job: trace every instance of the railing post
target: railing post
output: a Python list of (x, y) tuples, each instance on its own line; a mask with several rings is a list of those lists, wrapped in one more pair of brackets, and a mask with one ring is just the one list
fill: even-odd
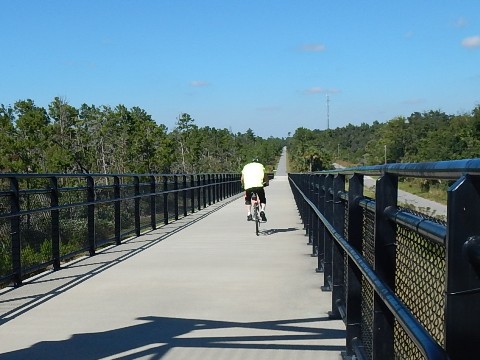
[(217, 174), (212, 174), (212, 189), (213, 193), (212, 194), (213, 202), (214, 204), (218, 201), (217, 180)]
[(207, 190), (207, 185), (206, 180), (207, 182), (206, 174), (203, 174), (202, 177), (203, 186), (202, 188), (203, 206), (205, 209), (207, 205), (207, 200), (206, 196)]
[(195, 189), (194, 184), (195, 186), (195, 180), (194, 175), (190, 175), (190, 189), (191, 207), (191, 213), (194, 213), (195, 211)]
[(18, 214), (20, 210), (20, 203), (19, 186), (18, 179), (14, 177), (10, 177), (10, 190), (11, 198), (10, 205), (11, 209), (10, 210), (12, 214), (17, 214), (10, 219), (11, 227), (12, 264), (13, 280), (14, 286), (17, 287), (22, 285), (22, 277), (21, 254), (21, 220)]
[(224, 174), (222, 174), (222, 200), (225, 200), (227, 196), (226, 195), (227, 191), (226, 190), (227, 185), (226, 180), (226, 175)]
[[(333, 242), (332, 249), (332, 310), (329, 314), (329, 318), (334, 319), (338, 319), (342, 318), (341, 311), (343, 311), (345, 304), (344, 277), (344, 253), (341, 247), (337, 242)], [(344, 175), (337, 174), (333, 180), (333, 200), (332, 204), (333, 212), (332, 217), (333, 221), (332, 224), (336, 231), (343, 235), (345, 223), (345, 206), (340, 197), (339, 194), (345, 192), (345, 179)]]
[[(323, 229), (324, 245), (324, 285), (320, 288), (324, 291), (332, 291), (332, 248), (333, 242), (330, 234), (324, 225)], [(333, 193), (332, 195), (333, 175), (328, 174), (325, 179), (325, 188), (324, 209), (323, 213), (326, 219), (330, 223), (332, 223), (333, 211)]]
[[(347, 261), (346, 288), (346, 317), (345, 321), (346, 327), (346, 355), (350, 357), (354, 355), (354, 349), (356, 340), (360, 339), (363, 341), (361, 333), (362, 315), (362, 309), (361, 272), (349, 256)], [(357, 200), (363, 198), (364, 184), (364, 176), (359, 174), (355, 174), (349, 179), (348, 202), (348, 207), (347, 214), (348, 218), (347, 233), (347, 240), (352, 247), (360, 253), (362, 253), (362, 244), (363, 212)]]
[[(316, 272), (320, 273), (324, 272), (325, 248), (325, 227), (319, 219), (319, 226), (317, 232), (318, 239), (317, 254), (317, 265)], [(326, 175), (320, 175), (318, 182), (318, 187), (317, 206), (320, 213), (325, 214), (325, 187)]]
[(54, 270), (60, 270), (60, 234), (59, 211), (57, 208), (59, 204), (59, 200), (58, 181), (57, 177), (53, 176), (50, 180), (51, 184), (50, 203), (51, 209), (51, 228), (52, 246), (52, 250), (53, 266)]
[(157, 228), (156, 225), (156, 180), (154, 175), (150, 176), (150, 211), (151, 225), (151, 229), (154, 230)]
[[(308, 236), (308, 245), (312, 245), (313, 244), (312, 237), (312, 222), (314, 214), (314, 213), (313, 209), (309, 206), (307, 206), (306, 219), (304, 226), (305, 231), (305, 235)], [(312, 180), (314, 176), (313, 174), (309, 174), (305, 176), (307, 183), (306, 190), (305, 194), (310, 201), (313, 199), (313, 180)], [(314, 250), (312, 250), (313, 254)]]
[[(306, 223), (306, 214), (307, 204), (302, 198), (300, 201), (300, 206), (298, 210), (299, 210), (301, 220), (302, 224)], [(305, 183), (306, 181), (304, 176), (300, 176), (298, 181), (297, 184), (302, 192), (305, 194), (306, 192), (306, 188)], [(305, 229), (305, 225), (304, 224), (304, 229)]]
[(219, 174), (220, 186), (220, 199), (219, 199), (220, 201), (224, 199), (224, 174)]
[(207, 177), (207, 181), (208, 185), (207, 189), (208, 205), (211, 205), (212, 203), (212, 188), (211, 184), (212, 180), (211, 178), (211, 174), (208, 174)]
[(120, 197), (121, 199), (120, 179), (118, 176), (114, 176), (114, 200), (115, 198), (114, 207), (114, 213), (115, 241), (116, 245), (120, 245), (121, 243), (121, 204)]
[(134, 202), (135, 206), (134, 208), (135, 232), (136, 236), (140, 236), (140, 196), (139, 198), (140, 192), (140, 181), (138, 176), (134, 176), (134, 190), (135, 198)]
[(163, 193), (164, 191), (163, 198), (163, 205), (164, 221), (164, 225), (167, 225), (169, 222), (169, 217), (168, 198), (168, 194), (169, 196), (168, 189), (168, 178), (165, 174), (163, 177)]
[(96, 236), (95, 233), (95, 184), (94, 180), (92, 176), (86, 176), (87, 184), (87, 200), (89, 204), (87, 207), (88, 237), (88, 247), (90, 256), (94, 256), (96, 248), (95, 239)]
[(183, 214), (185, 218), (188, 215), (187, 210), (187, 176), (185, 175), (183, 175), (183, 189), (184, 189), (182, 193), (183, 193)]
[[(395, 291), (395, 254), (396, 232), (396, 224), (388, 219), (384, 212), (387, 206), (397, 206), (398, 185), (398, 176), (386, 173), (378, 179), (376, 183), (375, 203), (374, 258), (375, 271), (378, 275), (392, 291)], [(394, 336), (394, 318), (381, 299), (378, 294), (374, 293), (373, 335), (373, 359), (394, 359), (394, 348), (393, 344)]]
[(479, 219), (480, 209), (480, 176), (464, 175), (448, 189), (446, 257), (446, 292), (445, 315), (445, 348), (451, 359), (471, 359), (480, 353), (480, 334), (478, 330), (478, 325), (480, 317), (480, 267), (480, 223)]
[(201, 208), (201, 176), (199, 175), (197, 175), (197, 192), (198, 204), (197, 202), (198, 210), (202, 209)]
[(224, 186), (223, 179), (223, 174), (220, 174), (218, 175), (219, 179), (219, 201), (223, 200), (223, 184)]
[(174, 219), (177, 220), (179, 219), (179, 195), (178, 191), (179, 187), (178, 186), (178, 176), (176, 175), (174, 175), (174, 209), (175, 207), (174, 215)]
[[(312, 252), (311, 257), (318, 257), (318, 244), (319, 236), (318, 234), (320, 218), (313, 212), (311, 231), (312, 229), (311, 239), (312, 237)], [(320, 175), (316, 174), (313, 178), (313, 191), (311, 200), (314, 205), (318, 210), (319, 179)]]

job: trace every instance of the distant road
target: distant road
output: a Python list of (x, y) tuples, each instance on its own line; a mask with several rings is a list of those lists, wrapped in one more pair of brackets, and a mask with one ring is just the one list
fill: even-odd
[(275, 177), (280, 176), (287, 176), (286, 159), (286, 147), (283, 147), (281, 156), (276, 170)]
[[(407, 204), (412, 205), (419, 211), (424, 213), (428, 215), (439, 217), (446, 217), (447, 213), (447, 206), (418, 196), (398, 189), (398, 202), (401, 204)], [(369, 176), (364, 176), (364, 186), (370, 188), (374, 189), (376, 184), (375, 179)], [(345, 167), (339, 164), (335, 163), (332, 165), (337, 169), (341, 169)]]

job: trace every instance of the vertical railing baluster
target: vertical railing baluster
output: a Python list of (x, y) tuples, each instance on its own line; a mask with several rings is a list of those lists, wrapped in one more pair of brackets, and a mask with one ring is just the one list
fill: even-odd
[(168, 178), (165, 174), (163, 177), (163, 207), (164, 221), (164, 225), (167, 225), (169, 222), (169, 214), (168, 199), (169, 195), (168, 190), (169, 192), (168, 185)]
[[(335, 241), (333, 241), (332, 248), (332, 310), (329, 314), (329, 318), (334, 319), (339, 319), (343, 317), (341, 313), (344, 309), (345, 305), (344, 278), (344, 253), (340, 245)], [(333, 191), (332, 206), (333, 210), (332, 217), (332, 224), (337, 232), (343, 235), (345, 223), (345, 205), (338, 194), (345, 192), (345, 179), (344, 175), (337, 174), (333, 180)]]
[[(311, 233), (312, 241), (312, 252), (311, 257), (318, 257), (318, 241), (319, 235), (318, 237), (319, 222), (319, 218), (314, 212), (312, 219), (312, 235)], [(316, 174), (313, 178), (313, 191), (311, 200), (314, 205), (318, 210), (318, 196), (319, 192), (318, 188), (319, 182), (319, 174)]]
[[(324, 273), (325, 250), (326, 252), (325, 245), (325, 228), (324, 224), (320, 220), (318, 231), (317, 230), (318, 235), (317, 260), (317, 264), (316, 273)], [(320, 213), (324, 214), (325, 204), (325, 187), (326, 175), (320, 175), (318, 181), (318, 194), (317, 205)]]
[(203, 207), (206, 208), (207, 204), (207, 199), (206, 195), (207, 191), (207, 182), (206, 184), (207, 179), (206, 174), (203, 174), (202, 177), (202, 185), (203, 185), (202, 189)]
[[(397, 205), (398, 183), (398, 176), (391, 174), (385, 173), (376, 181), (375, 204), (374, 255), (374, 267), (377, 274), (393, 292), (395, 289), (395, 254), (396, 232), (396, 224), (388, 219), (384, 212), (387, 207)], [(394, 336), (393, 332), (394, 318), (391, 312), (387, 308), (377, 293), (374, 293), (373, 336), (373, 359), (394, 359), (394, 349), (393, 344)]]
[(179, 219), (179, 195), (178, 191), (179, 189), (178, 180), (178, 176), (176, 175), (174, 175), (174, 185), (173, 183), (174, 189), (174, 219), (177, 220)]
[(115, 241), (116, 245), (120, 245), (121, 243), (121, 200), (120, 202), (121, 195), (120, 180), (119, 176), (114, 176), (114, 200), (115, 198), (114, 207), (114, 223)]
[(207, 185), (208, 183), (207, 189), (208, 205), (210, 206), (212, 203), (212, 188), (211, 184), (212, 182), (212, 178), (211, 174), (208, 174), (207, 177)]
[(480, 223), (479, 219), (480, 209), (480, 176), (464, 175), (449, 188), (447, 194), (447, 211), (446, 268), (447, 273), (446, 278), (445, 327), (445, 347), (451, 359), (474, 359), (480, 352), (480, 343), (477, 329), (480, 316), (480, 265)]
[(20, 192), (18, 179), (14, 177), (10, 177), (10, 211), (14, 216), (10, 219), (11, 229), (11, 246), (13, 282), (15, 287), (22, 286), (22, 276), (21, 253), (21, 219), (18, 214), (20, 211)]
[(191, 213), (194, 213), (195, 211), (195, 180), (194, 175), (190, 175), (190, 186), (191, 208)]
[(59, 211), (58, 209), (59, 201), (58, 180), (56, 176), (52, 176), (50, 179), (51, 187), (50, 197), (51, 215), (51, 226), (52, 248), (52, 252), (53, 266), (54, 270), (60, 270), (60, 234)]
[(135, 232), (136, 236), (140, 236), (141, 231), (140, 216), (140, 196), (139, 198), (140, 192), (140, 180), (138, 176), (134, 176), (133, 181), (134, 179), (134, 190), (135, 198), (134, 202), (135, 206), (134, 214), (135, 228)]
[(88, 248), (90, 256), (95, 255), (96, 248), (95, 237), (96, 239), (95, 228), (95, 182), (92, 176), (86, 176), (87, 186), (87, 200), (89, 204), (87, 207), (87, 211), (88, 243)]
[[(349, 256), (347, 260), (346, 289), (346, 317), (345, 321), (346, 327), (346, 355), (350, 357), (354, 355), (355, 340), (360, 339), (363, 344), (361, 329), (362, 325), (362, 296), (361, 281), (362, 277), (361, 272), (352, 259)], [(363, 196), (364, 186), (364, 180), (363, 175), (355, 174), (349, 178), (348, 201), (348, 209), (347, 240), (352, 247), (360, 253), (362, 253), (362, 234), (363, 212), (358, 202)]]
[[(330, 234), (326, 227), (323, 227), (324, 247), (324, 285), (320, 288), (324, 291), (332, 291), (332, 254), (333, 242)], [(333, 194), (331, 193), (333, 184), (333, 175), (328, 174), (325, 179), (324, 207), (324, 211), (323, 213), (327, 221), (330, 223), (332, 222), (333, 208)]]
[(184, 190), (182, 191), (183, 197), (183, 216), (185, 217), (188, 215), (187, 210), (187, 176), (185, 175), (183, 175), (183, 182), (182, 180)]
[(150, 197), (149, 195), (150, 203), (150, 219), (151, 229), (154, 230), (156, 229), (156, 185), (155, 176), (150, 176)]

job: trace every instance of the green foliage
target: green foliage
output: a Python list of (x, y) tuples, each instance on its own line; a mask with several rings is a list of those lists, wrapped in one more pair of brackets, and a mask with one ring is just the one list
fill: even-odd
[[(319, 167), (326, 168), (325, 164), (329, 165), (328, 159), (357, 164), (371, 165), (387, 163), (418, 162), (427, 162), (474, 158), (480, 157), (480, 104), (470, 114), (448, 115), (440, 111), (415, 112), (408, 117), (397, 117), (383, 124), (375, 122), (371, 125), (363, 124), (356, 126), (350, 124), (345, 127), (332, 130), (311, 130), (303, 128), (298, 128), (293, 136), (288, 139), (288, 143), (291, 171), (315, 171)], [(317, 158), (322, 159), (320, 167), (314, 164)]]
[(272, 138), (264, 139), (254, 134), (253, 130), (249, 129), (244, 133), (233, 134), (230, 130), (196, 126), (194, 118), (184, 112), (177, 120), (176, 127), (169, 134), (165, 125), (156, 123), (148, 113), (139, 107), (127, 108), (122, 104), (115, 107), (82, 104), (77, 110), (63, 99), (57, 97), (48, 105), (48, 111), (35, 105), (32, 100), (17, 101), (13, 107), (0, 105), (0, 173), (16, 172), (57, 173), (103, 173), (107, 174), (124, 173), (197, 173), (238, 172), (253, 156), (260, 157), (269, 171), (273, 170), (285, 143), (284, 139)]

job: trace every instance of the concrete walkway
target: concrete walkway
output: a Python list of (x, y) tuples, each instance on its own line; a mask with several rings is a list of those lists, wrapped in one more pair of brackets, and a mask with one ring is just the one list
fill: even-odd
[(93, 257), (81, 259), (66, 266), (60, 271), (41, 274), (18, 289), (4, 289), (0, 294), (0, 356), (1, 360), (22, 359), (229, 359), (316, 359), (339, 359), (345, 345), (345, 328), (342, 320), (328, 320), (327, 312), (331, 310), (331, 293), (322, 292), (323, 274), (314, 273), (318, 260), (312, 257), (286, 177), (278, 175), (267, 189), (267, 223), (262, 225), (260, 237), (255, 235), (253, 222), (247, 222), (242, 197), (220, 202), (159, 229), (107, 249)]

